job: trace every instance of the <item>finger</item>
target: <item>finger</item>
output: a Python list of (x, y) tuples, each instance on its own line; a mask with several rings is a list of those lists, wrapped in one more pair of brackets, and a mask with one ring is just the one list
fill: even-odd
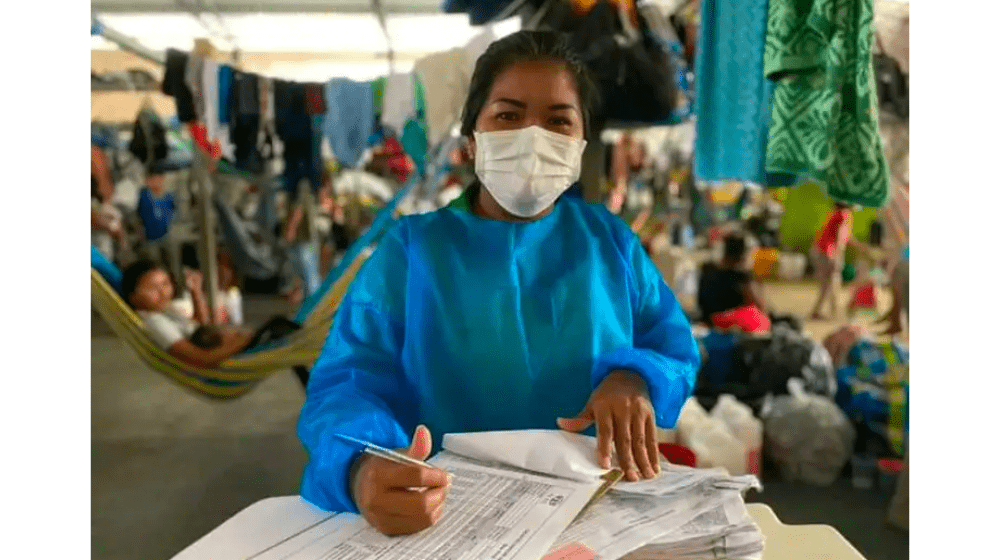
[(410, 446), (405, 452), (411, 457), (422, 461), (428, 457), (431, 451), (432, 445), (431, 435), (429, 429), (423, 425), (419, 425), (415, 430), (413, 439)]
[(442, 501), (441, 503), (433, 513), (432, 511), (431, 520), (431, 525), (436, 524), (440, 520), (443, 515), (446, 501)]
[(376, 514), (365, 518), (376, 530), (387, 536), (401, 536), (413, 534), (428, 528), (432, 524), (430, 518), (416, 518), (412, 517), (396, 516), (385, 514)]
[(660, 467), (660, 454), (659, 450), (656, 425), (652, 413), (646, 417), (646, 438), (647, 452), (655, 474), (659, 474), (661, 470)]
[(614, 438), (612, 415), (609, 414), (601, 416), (596, 416), (597, 428), (597, 458), (599, 466), (604, 469), (611, 469), (611, 445)]
[(639, 479), (635, 469), (632, 453), (632, 446), (630, 424), (630, 419), (626, 413), (619, 413), (614, 419), (614, 428), (616, 449), (618, 454), (619, 466), (624, 471), (626, 480), (631, 481), (635, 481)]
[(400, 489), (392, 489), (383, 494), (381, 511), (388, 515), (430, 519), (431, 514), (445, 501), (447, 489), (442, 487), (423, 491), (419, 491)]
[(644, 410), (640, 408), (632, 413), (631, 422), (632, 450), (635, 462), (643, 478), (649, 479), (655, 476), (647, 451), (647, 441), (646, 436)]
[(434, 488), (446, 486), (448, 482), (448, 473), (444, 470), (407, 464), (401, 464), (385, 460), (381, 460), (385, 463), (378, 464), (379, 478), (384, 484), (379, 485), (383, 488)]
[(560, 429), (571, 432), (579, 432), (584, 430), (594, 422), (594, 417), (589, 409), (585, 409), (581, 414), (574, 418), (557, 418), (557, 424)]

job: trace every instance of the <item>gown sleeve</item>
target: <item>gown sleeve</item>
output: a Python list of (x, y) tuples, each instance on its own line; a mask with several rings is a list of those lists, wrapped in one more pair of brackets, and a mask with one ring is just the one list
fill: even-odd
[(407, 272), (407, 259), (404, 226), (401, 222), (385, 236), (348, 290), (334, 318), (330, 332), (319, 357), (310, 374), (306, 399), (298, 423), (298, 434), (310, 457), (303, 475), (301, 494), (306, 500), (327, 511), (358, 512), (348, 487), (350, 467), (360, 452), (334, 438), (332, 434), (348, 435), (390, 448), (407, 447), (416, 422), (415, 389), (405, 378), (401, 357), (404, 336), (403, 317)]
[(626, 266), (630, 267), (634, 280), (632, 284), (633, 339), (632, 346), (613, 349), (600, 354), (595, 361), (591, 377), (593, 388), (597, 387), (607, 375), (616, 370), (627, 370), (637, 373), (646, 381), (654, 410), (656, 423), (660, 428), (669, 429), (675, 426), (681, 408), (693, 390), (700, 361), (699, 351), (691, 330), (690, 324), (676, 298), (634, 235), (630, 233), (623, 243), (626, 248), (624, 252)]

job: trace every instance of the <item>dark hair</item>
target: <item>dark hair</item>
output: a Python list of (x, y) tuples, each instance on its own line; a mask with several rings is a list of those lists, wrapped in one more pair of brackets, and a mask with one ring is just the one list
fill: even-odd
[(835, 204), (836, 208), (839, 210), (847, 209), (851, 209), (853, 205), (849, 203), (840, 201), (836, 201)]
[(497, 76), (512, 65), (520, 62), (544, 59), (550, 59), (562, 62), (573, 76), (581, 106), (585, 137), (590, 137), (591, 119), (598, 103), (598, 91), (585, 65), (570, 45), (568, 35), (546, 31), (520, 31), (492, 43), (477, 61), (471, 80), (469, 92), (462, 114), (461, 125), (461, 135), (471, 136), (480, 113), (487, 102), (490, 91)]
[(91, 173), (91, 198), (99, 199), (97, 200), (103, 203), (102, 197), (99, 191), (98, 182), (95, 175)]
[(724, 259), (731, 261), (737, 261), (741, 260), (745, 257), (747, 250), (747, 243), (746, 239), (743, 235), (735, 234), (729, 234), (724, 240)]
[(160, 160), (157, 160), (145, 166), (146, 176), (155, 176), (166, 175), (167, 169), (164, 161)]
[(127, 303), (131, 304), (130, 300), (142, 278), (151, 271), (164, 269), (161, 265), (154, 261), (150, 260), (140, 260), (128, 266), (122, 273), (122, 293)]

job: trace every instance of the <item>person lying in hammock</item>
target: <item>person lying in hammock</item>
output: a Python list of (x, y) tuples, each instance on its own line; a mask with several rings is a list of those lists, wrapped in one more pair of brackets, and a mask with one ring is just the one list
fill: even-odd
[[(211, 368), (236, 355), (280, 339), (299, 329), (299, 325), (283, 317), (274, 317), (255, 333), (242, 329), (211, 323), (203, 290), (203, 278), (199, 271), (187, 271), (185, 280), (194, 304), (194, 318), (183, 310), (183, 301), (174, 299), (173, 285), (167, 271), (153, 260), (141, 260), (126, 268), (122, 276), (123, 296), (142, 319), (148, 333), (153, 341), (179, 360), (196, 367)], [(306, 368), (296, 368), (296, 373), (304, 385), (308, 375)]]

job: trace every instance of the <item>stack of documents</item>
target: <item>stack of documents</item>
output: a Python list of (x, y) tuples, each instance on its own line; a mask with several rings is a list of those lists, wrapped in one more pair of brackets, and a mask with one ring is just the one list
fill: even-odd
[(561, 431), (531, 430), (527, 431), (445, 435), (444, 450), (428, 462), (453, 474), (442, 519), (426, 530), (406, 537), (385, 537), (356, 515), (334, 513), (252, 556), (250, 560), (443, 560), (560, 560), (727, 559), (736, 560), (759, 558), (763, 549), (763, 536), (747, 515), (742, 493), (760, 483), (752, 476), (730, 477), (724, 470), (693, 469), (663, 464), (661, 475), (652, 481), (622, 482), (620, 470), (607, 471), (596, 466), (596, 439)]
[(759, 559), (763, 551), (763, 537), (746, 510), (742, 494), (750, 488), (760, 488), (758, 480), (751, 476), (731, 477), (722, 470), (693, 469), (663, 464), (660, 476), (653, 480), (633, 483), (622, 482), (611, 488), (610, 492), (583, 512), (560, 536), (547, 555), (545, 560), (557, 560), (567, 556), (559, 552), (577, 549), (581, 545), (593, 553), (592, 557), (604, 560), (692, 560), (725, 558), (730, 560)]

